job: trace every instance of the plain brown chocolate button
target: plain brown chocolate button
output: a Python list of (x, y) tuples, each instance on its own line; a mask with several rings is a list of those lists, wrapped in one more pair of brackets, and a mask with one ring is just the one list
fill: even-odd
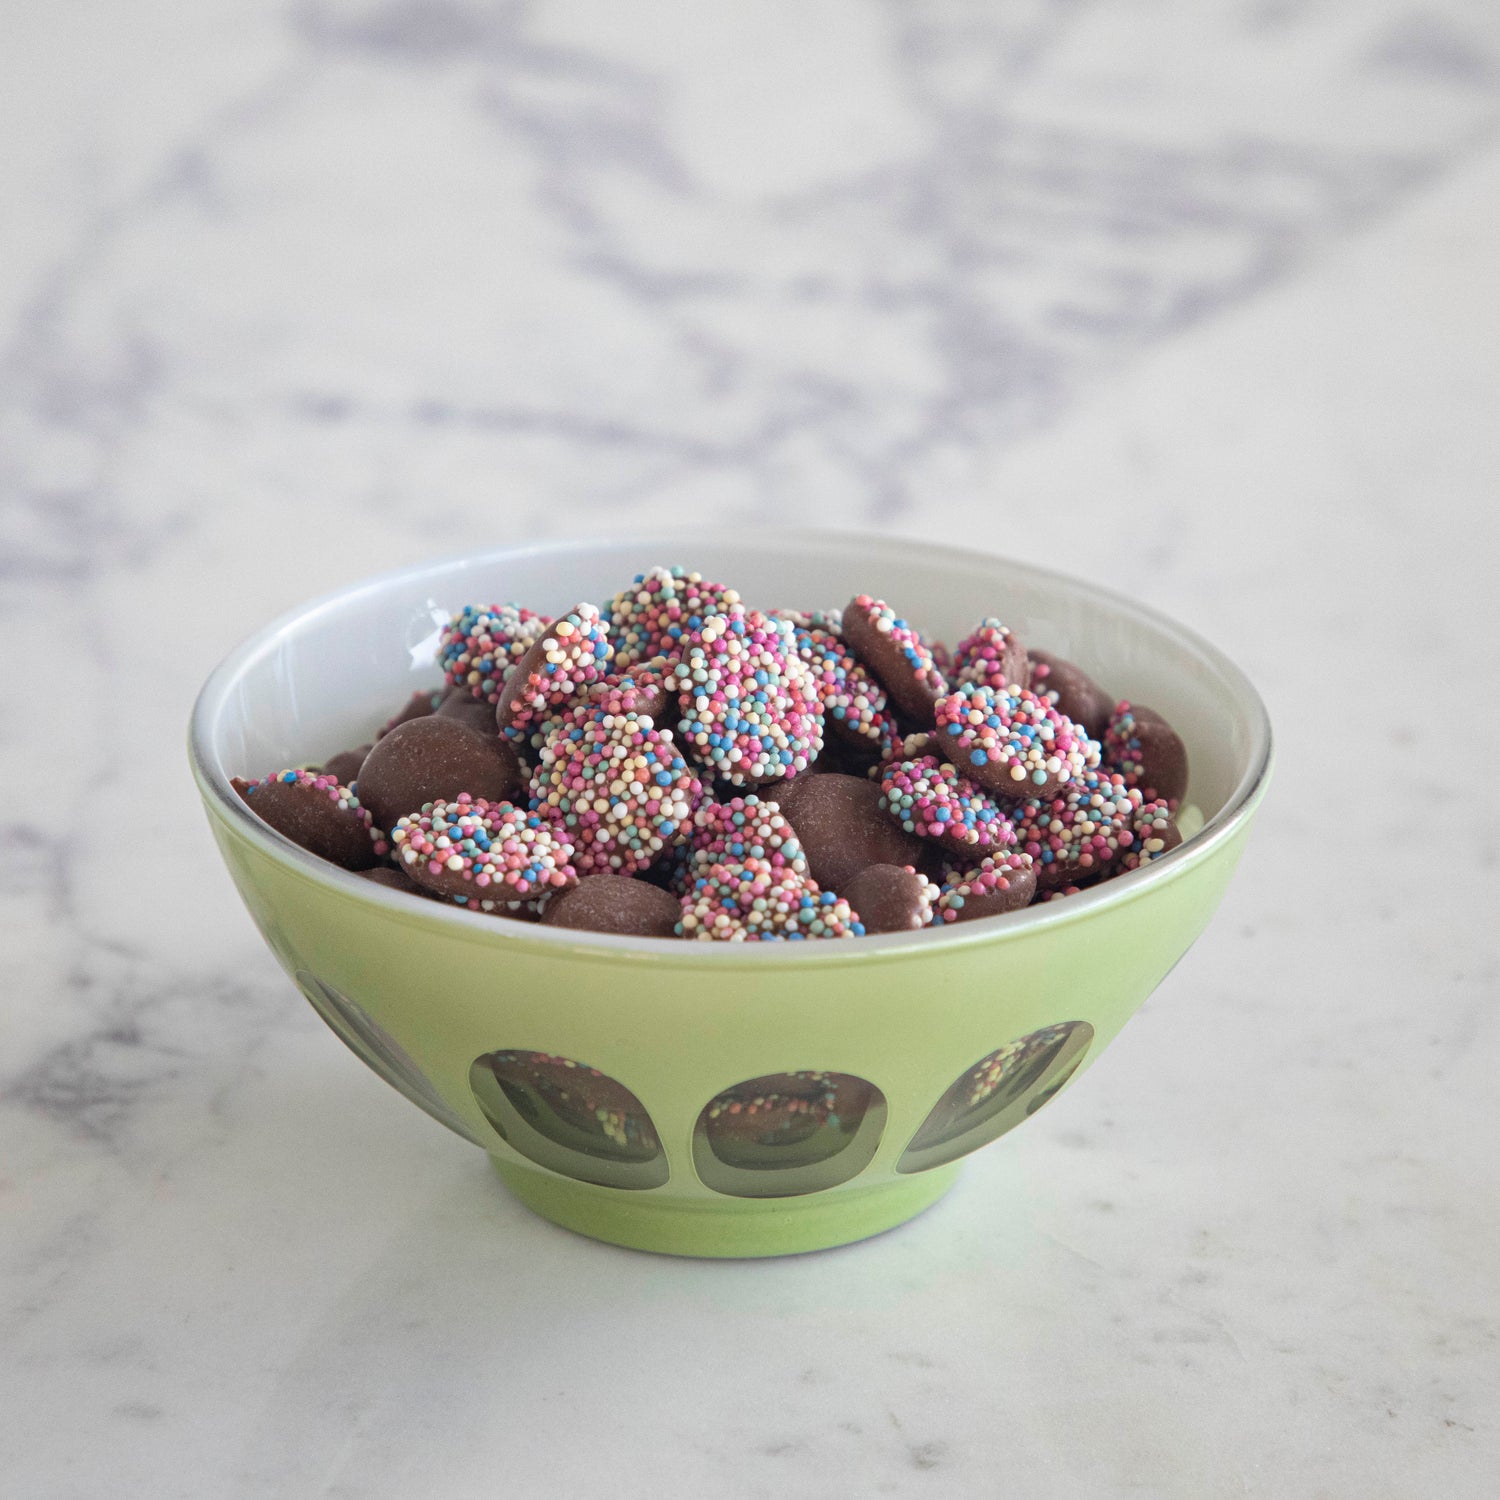
[(526, 783), (517, 754), (494, 734), (484, 734), (455, 719), (427, 715), (399, 725), (376, 744), (360, 769), (359, 801), (370, 810), (377, 826), (388, 831), (403, 816), (418, 812), (428, 802), (455, 800), (462, 793), (487, 802), (509, 801), (520, 795)]
[(845, 881), (872, 864), (919, 865), (923, 855), (922, 841), (907, 832), (880, 806), (880, 785), (865, 778), (832, 773), (799, 776), (784, 785), (762, 793), (762, 799), (776, 801), (805, 852), (813, 879), (824, 889), (843, 895)]
[(899, 932), (919, 929), (928, 925), (936, 889), (914, 871), (889, 864), (871, 865), (854, 875), (839, 893), (849, 902), (868, 934)]
[(576, 886), (551, 898), (541, 919), (545, 925), (625, 935), (674, 938), (675, 927), (683, 912), (679, 901), (663, 889), (645, 881), (612, 874), (598, 874), (582, 877)]

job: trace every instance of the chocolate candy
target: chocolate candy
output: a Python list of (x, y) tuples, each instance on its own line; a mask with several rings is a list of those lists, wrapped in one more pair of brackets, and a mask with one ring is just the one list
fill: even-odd
[(419, 887), (403, 870), (394, 866), (382, 864), (355, 872), (362, 878), (385, 887), (407, 893), (425, 896), (432, 894)]
[(859, 916), (867, 934), (897, 932), (920, 929), (931, 923), (939, 888), (912, 867), (878, 864), (869, 866), (853, 875), (846, 883), (842, 893)]
[(400, 725), (414, 719), (434, 714), (446, 695), (446, 689), (422, 689), (412, 693), (403, 707), (378, 730), (375, 737), (377, 742)]
[(1140, 792), (1126, 786), (1122, 775), (1090, 771), (1056, 797), (1032, 799), (1019, 804), (1014, 815), (1018, 846), (1033, 857), (1039, 883), (1044, 889), (1069, 884), (1082, 885), (1114, 872), (1136, 843), (1135, 821), (1143, 806)]
[(813, 677), (798, 653), (791, 625), (754, 611), (740, 611), (710, 617), (684, 640), (681, 659), (674, 670), (674, 681), (681, 695), (680, 743), (707, 771), (737, 787), (782, 780), (804, 771), (823, 746), (823, 712)]
[(778, 869), (766, 860), (746, 859), (732, 863), (715, 863), (697, 877), (689, 893), (682, 898), (682, 916), (676, 927), (677, 935), (697, 940), (734, 941), (844, 937), (861, 935), (865, 931), (847, 902), (830, 891), (821, 891), (816, 882), (785, 867)]
[(994, 690), (972, 683), (964, 683), (953, 693), (942, 698), (935, 707), (939, 753), (986, 789), (1011, 797), (1050, 797), (1099, 762), (1099, 746), (1045, 701), (1026, 690)]
[(1040, 904), (1052, 902), (1071, 896), (1081, 894), (1083, 888), (1076, 885), (1067, 885), (1049, 889), (1039, 889), (1034, 899), (1034, 904)]
[(438, 801), (398, 820), (390, 836), (400, 866), (416, 883), (473, 909), (492, 912), (511, 903), (534, 900), (576, 884), (579, 876), (571, 862), (573, 847), (563, 831), (537, 813), (525, 811), (506, 801), (492, 803), (463, 794), (451, 802)]
[(508, 739), (519, 742), (528, 738), (532, 726), (554, 714), (606, 675), (614, 652), (597, 608), (584, 602), (551, 625), (526, 652), (507, 677), (498, 696), (495, 722)]
[(489, 737), (495, 736), (498, 732), (495, 720), (495, 710), (488, 702), (473, 696), (465, 687), (451, 688), (436, 711), (435, 716), (460, 722)]
[(975, 631), (960, 642), (954, 651), (950, 679), (956, 684), (972, 682), (997, 690), (1024, 688), (1029, 684), (1030, 670), (1027, 652), (1017, 637), (996, 618), (985, 619)]
[(821, 701), (826, 729), (838, 738), (872, 753), (878, 753), (896, 734), (896, 722), (886, 693), (871, 673), (855, 658), (838, 635), (819, 626), (794, 627), (794, 639), (800, 657), (809, 668)]
[(722, 803), (703, 803), (693, 815), (689, 859), (692, 875), (706, 872), (713, 864), (754, 859), (765, 860), (778, 870), (785, 868), (800, 876), (809, 874), (807, 860), (778, 804), (752, 795)]
[(557, 895), (548, 902), (541, 919), (545, 925), (634, 936), (671, 938), (682, 913), (680, 902), (669, 893), (645, 881), (614, 874), (583, 875), (576, 886)]
[[(417, 896), (441, 904), (447, 904), (452, 899), (434, 890), (425, 888), (412, 880), (402, 868), (390, 864), (356, 872), (362, 878), (390, 889)], [(540, 912), (535, 902), (499, 902), (489, 908), (490, 914), (528, 923), (540, 922)]]
[(812, 878), (823, 888), (841, 892), (846, 882), (861, 870), (876, 864), (920, 866), (923, 856), (922, 841), (904, 830), (881, 806), (881, 788), (868, 779), (835, 774), (798, 777), (776, 792), (778, 803), (806, 857)]
[(949, 690), (931, 652), (917, 631), (881, 600), (859, 594), (842, 611), (842, 635), (851, 652), (875, 675), (890, 697), (918, 729), (932, 727), (936, 702)]
[(461, 794), (491, 802), (503, 802), (520, 796), (526, 781), (516, 753), (494, 735), (485, 735), (456, 720), (430, 715), (400, 724), (376, 744), (360, 769), (360, 797), (380, 828), (389, 829), (403, 816), (419, 811), (426, 803), (455, 799)]
[(321, 768), (322, 774), (329, 776), (342, 785), (353, 786), (365, 758), (373, 746), (367, 743), (354, 749), (343, 751), (329, 758)]
[(679, 658), (686, 638), (699, 630), (710, 616), (732, 613), (740, 607), (741, 599), (735, 590), (703, 580), (702, 575), (676, 567), (656, 567), (636, 577), (632, 586), (614, 597), (606, 609), (610, 631), (615, 644), (617, 668), (623, 671), (658, 656), (674, 664)]
[(469, 606), (454, 615), (442, 635), (439, 657), (447, 681), (475, 701), (491, 705), (491, 715), (506, 676), (551, 622), (545, 618), (515, 604)]
[[(890, 739), (881, 741), (881, 752), (877, 752), (872, 744), (869, 748), (833, 734), (826, 735), (823, 749), (800, 776), (832, 773), (875, 778), (886, 754), (892, 752), (900, 737), (892, 723)], [(767, 787), (768, 795), (781, 795), (777, 785)]]
[(1046, 652), (1033, 649), (1029, 653), (1032, 691), (1049, 702), (1063, 715), (1084, 728), (1090, 737), (1101, 741), (1106, 732), (1114, 701), (1087, 673), (1069, 661)]
[(1173, 818), (1170, 804), (1164, 799), (1158, 799), (1144, 804), (1135, 816), (1133, 827), (1135, 842), (1121, 862), (1125, 869), (1137, 868), (1160, 857), (1183, 842), (1183, 835)]
[(952, 876), (945, 882), (935, 904), (935, 917), (940, 924), (965, 921), (1002, 914), (1025, 907), (1033, 898), (1038, 884), (1031, 856), (1025, 852), (1008, 851), (984, 859), (977, 867)]
[[(259, 785), (235, 781), (251, 806), (307, 849), (365, 873), (373, 882), (520, 921), (625, 934), (746, 942), (908, 931), (1012, 910), (1032, 899), (1053, 899), (1164, 856), (1184, 838), (1174, 814), (1188, 782), (1186, 750), (1159, 713), (1110, 698), (1075, 663), (1027, 648), (997, 616), (987, 616), (949, 653), (868, 593), (841, 609), (749, 609), (734, 590), (677, 567), (646, 571), (601, 609), (585, 602), (555, 622), (517, 604), (470, 606), (451, 616), (438, 651), (448, 687), (416, 692), (373, 742), (332, 756), (323, 772), (285, 771)], [(380, 865), (385, 829), (399, 847)]]
[(880, 804), (908, 833), (943, 843), (952, 853), (973, 857), (1015, 842), (1014, 830), (995, 802), (948, 763), (929, 753), (914, 759), (891, 761), (884, 766), (880, 784)]
[(356, 872), (378, 864), (388, 847), (382, 829), (373, 823), (371, 814), (350, 789), (324, 773), (288, 769), (257, 783), (234, 778), (232, 785), (254, 812), (289, 840), (319, 857)]
[(686, 840), (693, 812), (703, 794), (701, 784), (678, 752), (671, 733), (632, 713), (614, 714), (601, 708), (553, 734), (547, 741), (531, 783), (531, 806), (552, 816), (574, 844), (574, 862), (582, 874), (610, 871), (628, 874), (654, 863), (666, 848)]
[(842, 637), (842, 610), (837, 608), (806, 610), (790, 608), (778, 608), (766, 612), (774, 618), (786, 621), (799, 629), (809, 629), (822, 631), (837, 637)]
[(1147, 800), (1164, 799), (1175, 809), (1185, 795), (1188, 781), (1188, 760), (1185, 745), (1163, 717), (1144, 705), (1120, 701), (1111, 716), (1104, 740), (1104, 758), (1108, 768), (1123, 775), (1128, 786), (1139, 788)]
[(671, 664), (663, 658), (658, 657), (632, 667), (629, 671), (604, 677), (589, 690), (589, 702), (595, 707), (616, 715), (628, 713), (652, 720), (659, 728), (671, 728), (666, 718), (674, 710), (676, 693), (669, 679)]

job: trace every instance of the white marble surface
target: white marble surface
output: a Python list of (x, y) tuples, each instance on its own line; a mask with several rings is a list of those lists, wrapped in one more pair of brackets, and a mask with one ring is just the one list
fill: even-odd
[[(1500, 320), (1500, 14), (1489, 0), (595, 4), (58, 2), (9, 9), (0, 50), (0, 567), (5, 655), (0, 848), (0, 1488), (17, 1497), (485, 1496), (514, 1492), (767, 1496), (1493, 1496), (1500, 1463), (1500, 1242), (1496, 806), (1480, 787), (1496, 736)], [(470, 1152), (356, 1065), (274, 968), (218, 865), (185, 769), (181, 729), (198, 682), (229, 645), (277, 610), (408, 556), (634, 522), (669, 527), (684, 507), (726, 519), (803, 520), (963, 538), (1132, 589), (1229, 649), (1265, 689), (1281, 739), (1280, 778), (1219, 920), (1080, 1087), (978, 1158), (948, 1201), (901, 1232), (842, 1252), (761, 1265), (673, 1262), (592, 1245), (527, 1217)]]

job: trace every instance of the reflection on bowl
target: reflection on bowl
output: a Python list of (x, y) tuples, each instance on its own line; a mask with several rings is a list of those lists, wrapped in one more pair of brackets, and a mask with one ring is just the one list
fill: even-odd
[[(539, 1213), (587, 1234), (633, 1246), (688, 1254), (757, 1255), (813, 1249), (863, 1237), (899, 1223), (942, 1195), (965, 1155), (1021, 1124), (1081, 1074), (1205, 927), (1229, 879), (1270, 772), (1270, 730), (1255, 690), (1214, 648), (1171, 622), (1097, 589), (1000, 559), (862, 537), (784, 536), (685, 540), (665, 559), (651, 542), (603, 543), (499, 552), (410, 570), (349, 589), (287, 617), (240, 647), (211, 676), (194, 713), (190, 754), (216, 840), (254, 920), (320, 1014), (358, 1056), (420, 1108), (489, 1152), (508, 1186)], [(1158, 707), (1188, 742), (1202, 830), (1156, 863), (1066, 900), (949, 928), (846, 941), (744, 945), (662, 942), (517, 923), (410, 898), (317, 861), (261, 824), (229, 788), (230, 774), (261, 775), (360, 739), (414, 688), (436, 682), (434, 623), (462, 604), (516, 599), (552, 613), (607, 595), (656, 562), (682, 562), (734, 585), (755, 606), (838, 604), (860, 590), (884, 596), (933, 633), (949, 640), (996, 612), (1023, 638), (1076, 660), (1112, 690)]]
[(1072, 1021), (1045, 1027), (997, 1048), (959, 1077), (936, 1104), (911, 1141), (897, 1164), (897, 1172), (914, 1173), (952, 1161), (999, 1137), (1029, 1117), (1059, 1092), (1082, 1062), (1094, 1035), (1087, 1021)]
[(888, 1112), (882, 1092), (867, 1080), (842, 1073), (806, 1072), (766, 1075), (745, 1081), (715, 1095), (700, 1112), (693, 1134), (693, 1165), (700, 1180), (713, 1191), (734, 1197), (787, 1198), (823, 1191), (853, 1178), (869, 1164), (880, 1142)]

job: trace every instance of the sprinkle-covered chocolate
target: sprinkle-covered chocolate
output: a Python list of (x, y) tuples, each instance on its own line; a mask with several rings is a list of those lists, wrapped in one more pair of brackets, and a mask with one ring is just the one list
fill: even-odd
[(735, 863), (750, 859), (763, 860), (776, 869), (789, 869), (800, 876), (809, 873), (806, 857), (777, 803), (753, 795), (732, 798), (728, 803), (704, 802), (693, 815), (689, 857), (695, 876), (717, 863)]
[(607, 630), (596, 607), (585, 602), (551, 624), (514, 667), (499, 692), (495, 717), (500, 730), (511, 740), (522, 743), (529, 738), (533, 726), (580, 696), (608, 673), (613, 652)]
[(921, 731), (915, 733), (897, 737), (893, 742), (890, 752), (885, 758), (886, 763), (904, 760), (916, 760), (928, 755), (942, 759), (938, 752), (941, 748), (936, 731)]
[(786, 621), (800, 630), (816, 630), (841, 638), (843, 612), (840, 608), (805, 610), (788, 608), (779, 608), (767, 612), (774, 618)]
[(659, 655), (673, 662), (680, 656), (685, 640), (698, 631), (711, 616), (733, 612), (741, 606), (740, 596), (734, 589), (703, 580), (701, 574), (678, 567), (656, 567), (636, 577), (632, 586), (611, 599), (606, 612), (615, 647), (617, 669), (623, 671)]
[(678, 751), (671, 734), (634, 714), (615, 714), (599, 709), (551, 735), (531, 784), (531, 806), (563, 827), (574, 846), (573, 860), (581, 873), (629, 873), (652, 864), (667, 848), (688, 838), (693, 811), (703, 794), (702, 785)]
[(938, 668), (931, 651), (918, 632), (883, 601), (862, 594), (855, 597), (842, 612), (842, 635), (851, 652), (874, 674), (899, 709), (920, 729), (932, 725), (936, 701), (948, 691), (948, 684)]
[(1139, 788), (1146, 800), (1166, 799), (1174, 812), (1185, 795), (1188, 781), (1188, 761), (1186, 749), (1181, 739), (1161, 715), (1143, 705), (1122, 701), (1115, 706), (1103, 742), (1104, 762), (1107, 768), (1122, 775), (1127, 785)]
[(808, 667), (822, 703), (826, 728), (849, 742), (878, 752), (898, 732), (885, 690), (847, 648), (839, 636), (817, 626), (793, 627), (797, 652)]
[[(999, 618), (988, 616), (949, 653), (872, 595), (859, 594), (843, 609), (748, 609), (734, 590), (681, 568), (651, 568), (600, 608), (586, 603), (554, 622), (516, 603), (462, 608), (440, 634), (444, 690), (420, 689), (369, 744), (338, 753), (323, 767), (234, 785), (267, 820), (305, 847), (387, 886), (521, 920), (596, 931), (743, 941), (911, 931), (1057, 898), (1160, 857), (1203, 826), (1196, 807), (1176, 813), (1188, 779), (1183, 741), (1152, 709), (1114, 700), (1070, 661), (1026, 648)], [(395, 866), (374, 852), (400, 827)]]
[(1143, 806), (1139, 792), (1127, 786), (1119, 774), (1088, 771), (1063, 792), (1052, 797), (1028, 800), (1020, 804), (1014, 814), (1018, 845), (1035, 859), (1039, 883), (1045, 888), (1066, 884), (1084, 884), (1124, 868), (1121, 862), (1136, 844), (1135, 821)]
[(1134, 843), (1121, 862), (1123, 869), (1135, 869), (1156, 859), (1183, 843), (1183, 836), (1174, 819), (1170, 803), (1164, 799), (1155, 799), (1142, 805), (1136, 813), (1133, 823)]
[(1025, 852), (1010, 850), (984, 858), (976, 867), (951, 876), (945, 881), (935, 904), (935, 923), (946, 924), (1002, 914), (1028, 905), (1036, 891), (1037, 879), (1031, 856)]
[(675, 688), (670, 679), (671, 663), (658, 657), (635, 665), (627, 672), (617, 672), (603, 678), (589, 689), (588, 700), (593, 707), (614, 714), (632, 713), (650, 719), (660, 727), (670, 727), (666, 721), (674, 706)]
[(967, 682), (940, 700), (935, 711), (940, 753), (985, 788), (1011, 797), (1050, 796), (1099, 762), (1099, 748), (1076, 725), (1027, 690), (995, 690)]
[(792, 626), (753, 610), (711, 617), (689, 636), (674, 675), (684, 711), (678, 732), (684, 749), (712, 774), (738, 786), (782, 780), (803, 771), (823, 747), (822, 707), (811, 674), (796, 650)]
[(954, 649), (951, 679), (955, 685), (974, 683), (996, 690), (1026, 688), (1029, 681), (1029, 665), (1026, 649), (1012, 631), (996, 618), (988, 617)]
[(880, 804), (909, 834), (940, 841), (957, 853), (976, 855), (1014, 843), (1015, 831), (996, 803), (974, 783), (962, 776), (954, 766), (931, 754), (916, 759), (888, 762), (882, 772)]
[(496, 704), (505, 678), (549, 624), (545, 617), (513, 603), (484, 606), (470, 605), (454, 615), (442, 633), (438, 658), (448, 684), (461, 688), (478, 701)]
[(461, 795), (452, 802), (439, 801), (397, 821), (391, 836), (399, 864), (415, 882), (474, 909), (489, 911), (512, 902), (533, 900), (577, 883), (572, 842), (555, 822), (506, 802), (491, 803)]
[(232, 784), (249, 807), (273, 828), (297, 845), (346, 869), (356, 871), (375, 866), (388, 849), (383, 829), (374, 823), (370, 812), (351, 789), (326, 773), (288, 768), (260, 781), (248, 782), (237, 777)]
[(715, 864), (697, 877), (690, 892), (682, 899), (682, 916), (676, 929), (679, 936), (701, 940), (734, 941), (844, 937), (862, 935), (864, 928), (846, 901), (787, 868), (778, 869), (765, 860), (748, 859), (740, 862)]

